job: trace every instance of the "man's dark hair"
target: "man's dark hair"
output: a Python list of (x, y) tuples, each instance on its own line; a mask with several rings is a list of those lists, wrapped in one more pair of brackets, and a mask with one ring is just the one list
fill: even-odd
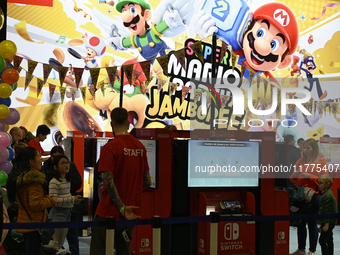
[(284, 136), (284, 142), (287, 143), (292, 142), (290, 141), (294, 140), (294, 136), (292, 135), (288, 134)]
[(126, 109), (125, 108), (117, 107), (112, 110), (110, 115), (111, 119), (111, 121), (118, 125), (124, 125), (128, 120), (128, 113)]
[(300, 138), (297, 140), (297, 144), (298, 144), (302, 141), (305, 141), (304, 138)]
[(39, 134), (46, 135), (50, 134), (50, 129), (47, 125), (43, 124), (44, 125), (39, 125), (37, 129), (36, 136), (37, 136), (41, 135)]

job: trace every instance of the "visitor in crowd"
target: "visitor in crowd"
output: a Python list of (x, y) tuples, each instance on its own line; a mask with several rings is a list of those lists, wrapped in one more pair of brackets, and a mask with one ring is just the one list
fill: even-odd
[[(43, 125), (38, 126), (37, 130), (36, 135), (28, 144), (29, 147), (34, 147), (39, 152), (40, 156), (40, 157), (45, 156), (49, 156), (50, 152), (51, 151), (44, 151), (42, 147), (41, 146), (40, 142), (43, 142), (46, 138), (49, 133), (50, 135), (50, 128), (46, 125), (43, 124)], [(44, 161), (48, 160), (48, 158), (42, 158), (42, 161)]]
[(21, 129), (22, 133), (22, 137), (21, 142), (28, 144), (32, 139), (33, 138), (34, 138), (33, 134), (29, 131), (23, 126), (18, 127)]
[(22, 133), (21, 129), (17, 127), (14, 127), (10, 129), (10, 132), (9, 132), (12, 138), (12, 141), (11, 148), (14, 148), (14, 145), (18, 143), (22, 138)]

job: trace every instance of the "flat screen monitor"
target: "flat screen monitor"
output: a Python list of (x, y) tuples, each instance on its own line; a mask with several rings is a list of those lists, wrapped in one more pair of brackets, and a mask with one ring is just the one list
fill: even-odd
[(158, 147), (157, 140), (143, 139), (139, 139), (139, 140), (144, 146), (146, 148), (148, 161), (149, 167), (150, 176), (151, 180), (151, 186), (149, 187), (156, 189), (158, 186)]
[(258, 169), (260, 165), (260, 149), (259, 142), (239, 141), (198, 140), (188, 140), (188, 187), (257, 187), (259, 183), (259, 176)]
[(100, 157), (100, 153), (103, 146), (111, 139), (114, 139), (112, 138), (99, 138), (101, 139), (97, 139), (96, 144), (96, 161), (97, 163)]

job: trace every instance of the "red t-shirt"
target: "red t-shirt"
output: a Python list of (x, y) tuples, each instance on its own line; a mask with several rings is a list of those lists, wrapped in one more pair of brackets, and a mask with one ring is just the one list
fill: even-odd
[(40, 155), (41, 157), (42, 155), (44, 152), (44, 151), (39, 142), (38, 142), (33, 139), (30, 139), (32, 140), (28, 143), (28, 147), (32, 147), (36, 148)]
[[(304, 187), (308, 187), (315, 191), (317, 191), (318, 187), (318, 180), (321, 175), (328, 174), (328, 166), (325, 160), (320, 157), (318, 163), (316, 164), (311, 163), (307, 164), (306, 162), (306, 158), (304, 157), (298, 160), (295, 165), (295, 170), (292, 174), (290, 178), (290, 181), (296, 185), (298, 185)], [(311, 178), (307, 179), (303, 178), (300, 174), (296, 179), (293, 178), (294, 172), (310, 173), (310, 177)]]
[[(141, 198), (143, 190), (143, 177), (144, 173), (148, 172), (149, 168), (146, 155), (146, 149), (142, 143), (131, 135), (118, 135), (111, 141), (102, 147), (99, 163), (98, 172), (108, 171), (113, 173), (113, 180), (119, 195), (124, 205), (133, 206), (141, 206)], [(105, 186), (105, 181), (101, 194), (101, 200), (96, 210), (96, 214), (103, 218), (110, 217), (116, 217), (116, 219), (123, 219), (121, 214), (108, 193)]]

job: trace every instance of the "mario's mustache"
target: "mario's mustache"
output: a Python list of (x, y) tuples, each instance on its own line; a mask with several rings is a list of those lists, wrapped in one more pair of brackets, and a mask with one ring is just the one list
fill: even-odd
[(131, 22), (128, 23), (124, 22), (123, 23), (125, 27), (129, 27), (131, 25), (138, 23), (140, 19), (139, 15), (137, 15), (137, 16), (133, 18)]
[(247, 38), (249, 42), (249, 46), (258, 57), (265, 60), (267, 62), (276, 62), (278, 59), (278, 55), (275, 55), (271, 53), (266, 56), (264, 56), (258, 53), (255, 48), (254, 45), (255, 38), (254, 37), (252, 32), (250, 32), (247, 36)]

